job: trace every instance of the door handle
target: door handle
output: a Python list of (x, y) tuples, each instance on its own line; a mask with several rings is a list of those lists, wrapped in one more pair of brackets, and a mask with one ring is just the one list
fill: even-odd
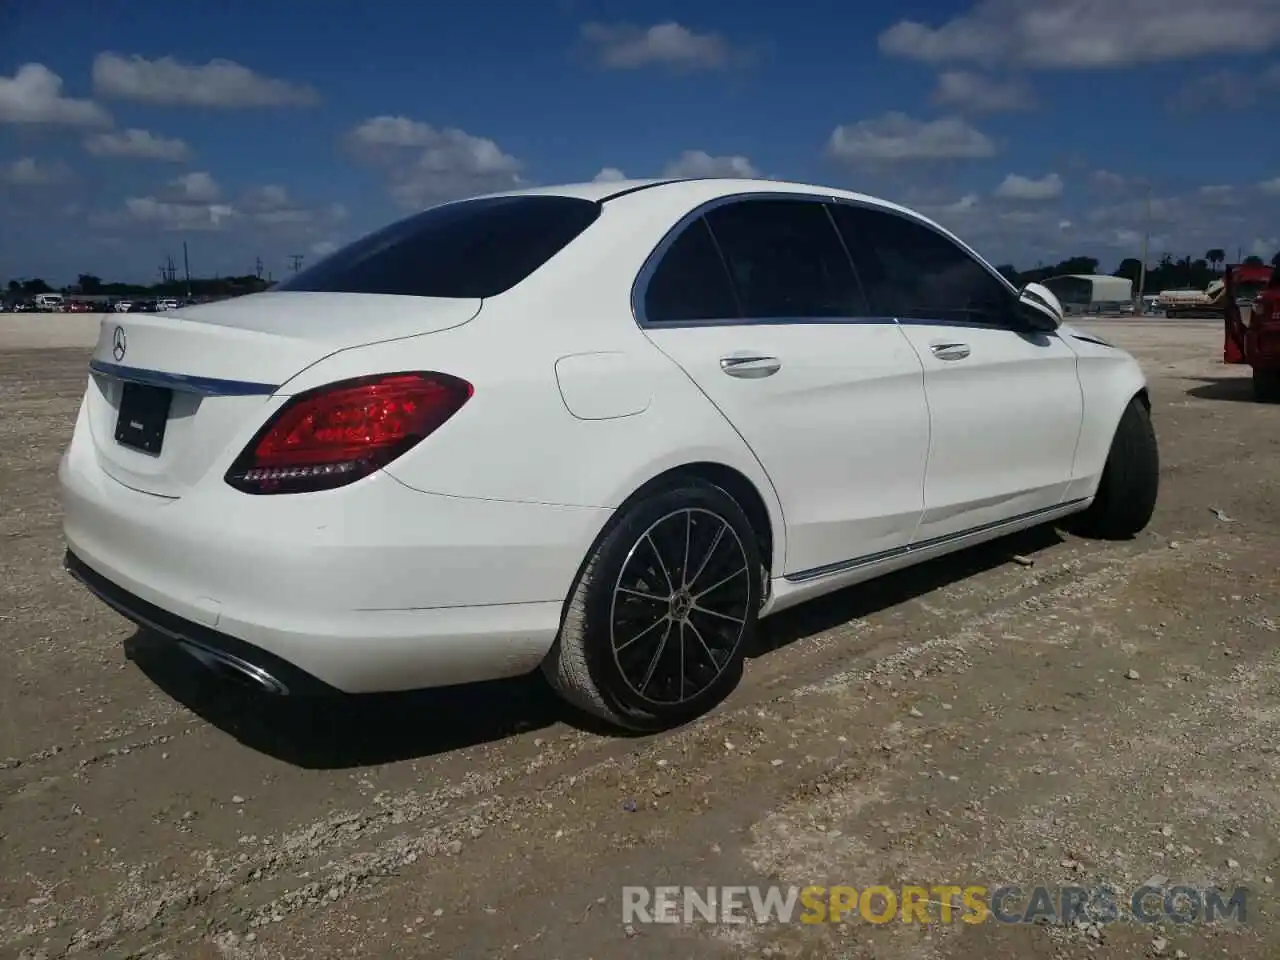
[(753, 355), (735, 355), (720, 358), (720, 365), (723, 372), (730, 376), (747, 379), (760, 378), (771, 376), (781, 368), (781, 362), (777, 357)]
[(956, 342), (931, 343), (930, 348), (934, 356), (942, 360), (952, 361), (967, 358), (972, 351), (968, 344)]

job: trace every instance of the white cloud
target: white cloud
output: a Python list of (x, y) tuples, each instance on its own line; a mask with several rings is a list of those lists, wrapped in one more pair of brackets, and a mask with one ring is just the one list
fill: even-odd
[(1269, 263), (1274, 256), (1280, 251), (1280, 237), (1273, 236), (1268, 238), (1256, 238), (1249, 247), (1250, 254), (1261, 258), (1265, 261)]
[(1207, 203), (1225, 206), (1233, 204), (1236, 199), (1235, 187), (1231, 185), (1207, 185), (1201, 187), (1198, 192), (1201, 198)]
[(125, 200), (125, 211), (128, 218), (137, 222), (155, 225), (167, 230), (219, 230), (237, 214), (234, 208), (226, 204), (200, 204), (171, 202), (151, 197), (130, 197)]
[(1103, 188), (1112, 190), (1121, 189), (1129, 185), (1129, 180), (1123, 175), (1104, 169), (1100, 169), (1093, 172), (1092, 179), (1095, 184)]
[(1273, 97), (1280, 89), (1280, 61), (1262, 69), (1245, 71), (1226, 69), (1192, 78), (1185, 83), (1170, 101), (1169, 105), (1173, 110), (1218, 112), (1251, 108), (1261, 99)]
[(987, 158), (996, 154), (996, 145), (989, 137), (959, 118), (945, 118), (929, 121), (918, 120), (896, 111), (878, 118), (835, 127), (829, 139), (827, 150), (830, 157), (847, 162), (885, 162)]
[(124, 131), (97, 134), (85, 140), (85, 148), (92, 154), (99, 156), (159, 160), (169, 162), (182, 162), (190, 158), (191, 150), (182, 139), (164, 137), (142, 129), (132, 128)]
[(331, 231), (347, 214), (341, 203), (315, 209), (299, 202), (281, 185), (263, 185), (247, 190), (235, 202), (223, 198), (224, 191), (209, 173), (201, 171), (179, 177), (169, 182), (157, 195), (126, 198), (123, 213), (101, 215), (95, 219), (101, 226), (118, 226), (121, 222), (150, 225), (168, 230), (221, 230), (233, 224), (271, 230), (278, 236), (282, 230), (304, 243)]
[[(223, 229), (239, 213), (230, 203), (220, 202), (222, 189), (208, 172), (199, 171), (180, 176), (168, 182), (158, 196), (129, 196), (124, 202), (123, 221), (152, 225), (168, 230), (182, 230), (203, 231)], [(121, 219), (119, 215), (108, 214), (97, 218), (102, 225), (117, 225)]]
[(338, 249), (338, 244), (332, 240), (324, 240), (311, 245), (310, 252), (317, 257), (324, 257)]
[(628, 70), (657, 65), (688, 71), (723, 69), (740, 56), (725, 38), (715, 33), (697, 33), (676, 22), (665, 22), (646, 28), (624, 24), (610, 25), (589, 22), (581, 28), (581, 36), (591, 46), (599, 64), (608, 69)]
[(63, 79), (38, 62), (20, 66), (13, 77), (0, 76), (0, 122), (19, 124), (38, 124), (72, 126), (92, 126), (110, 124), (111, 118), (101, 107), (89, 100), (69, 98), (62, 96)]
[(1261, 182), (1257, 185), (1260, 191), (1269, 196), (1280, 196), (1280, 176), (1273, 179)]
[(664, 168), (663, 175), (667, 177), (682, 178), (722, 177), (733, 178), (757, 178), (761, 175), (748, 158), (740, 155), (713, 156), (701, 150), (689, 150), (684, 152)]
[(348, 141), (367, 159), (389, 170), (391, 196), (403, 207), (414, 209), (456, 198), (520, 187), (524, 182), (520, 175), (524, 165), (519, 159), (504, 152), (493, 140), (474, 136), (458, 128), (439, 128), (401, 116), (379, 116), (366, 121), (348, 133)]
[(183, 175), (170, 181), (168, 193), (173, 196), (176, 202), (202, 204), (215, 202), (221, 195), (220, 187), (208, 172), (200, 171)]
[(594, 182), (614, 182), (623, 181), (627, 179), (626, 175), (622, 170), (612, 167), (604, 167), (592, 178)]
[(278, 185), (263, 185), (249, 191), (243, 203), (246, 208), (266, 211), (286, 209), (292, 205), (287, 189)]
[(942, 208), (943, 213), (957, 214), (971, 211), (977, 208), (981, 202), (979, 196), (975, 193), (970, 193), (963, 196), (957, 201)]
[(1280, 5), (1271, 0), (1006, 0), (979, 0), (970, 11), (937, 26), (904, 19), (880, 34), (879, 45), (884, 53), (930, 63), (961, 62), (1023, 65), (1038, 68), (1095, 69), (1125, 67), (1142, 62), (1156, 62), (1231, 53), (1261, 53), (1280, 43)]
[(334, 204), (322, 210), (313, 209), (295, 199), (284, 187), (277, 185), (263, 185), (247, 191), (236, 205), (237, 213), (264, 225), (281, 227), (317, 224), (324, 222), (335, 224), (345, 218), (347, 210), (340, 204)]
[(426, 147), (437, 141), (443, 133), (429, 124), (411, 120), (403, 116), (379, 116), (368, 120), (358, 126), (349, 134), (349, 138), (359, 146), (370, 147)]
[(947, 71), (940, 74), (933, 98), (935, 104), (973, 113), (990, 113), (1028, 110), (1034, 106), (1034, 99), (1025, 84), (1015, 80), (998, 81), (979, 74), (965, 71)]
[(1018, 201), (1043, 201), (1055, 199), (1062, 195), (1064, 188), (1063, 179), (1056, 173), (1050, 173), (1039, 179), (1034, 179), (1016, 174), (1009, 173), (994, 191), (994, 196), (1000, 199)]
[(95, 91), (102, 97), (137, 101), (155, 105), (207, 107), (227, 109), (290, 106), (309, 106), (319, 102), (319, 95), (309, 86), (262, 75), (233, 61), (218, 58), (201, 65), (184, 63), (170, 56), (152, 60), (136, 55), (128, 57), (106, 51), (97, 56), (92, 67)]
[(42, 164), (32, 157), (24, 157), (7, 164), (0, 164), (0, 183), (16, 186), (27, 187), (47, 186), (65, 181), (70, 175), (69, 170), (60, 164)]

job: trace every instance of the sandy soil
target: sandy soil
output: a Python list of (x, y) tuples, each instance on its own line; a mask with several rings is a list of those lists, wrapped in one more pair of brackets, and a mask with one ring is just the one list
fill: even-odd
[[(0, 346), (0, 784), (0, 956), (293, 957), (795, 957), (906, 960), (1280, 956), (1273, 876), (1280, 873), (1280, 407), (1252, 403), (1245, 370), (1223, 367), (1214, 323), (1132, 320), (1088, 325), (1138, 353), (1150, 375), (1164, 463), (1162, 499), (1151, 530), (1130, 544), (1095, 544), (1046, 528), (840, 594), (770, 621), (740, 689), (710, 718), (674, 733), (633, 740), (601, 735), (558, 706), (537, 679), (304, 708), (264, 703), (202, 677), (77, 588), (63, 573), (53, 474), (85, 380), (86, 345), (39, 349), (10, 334)], [(1126, 891), (1146, 882), (1249, 887), (1247, 922), (1071, 924), (694, 924), (623, 926), (623, 884), (1112, 885)]]

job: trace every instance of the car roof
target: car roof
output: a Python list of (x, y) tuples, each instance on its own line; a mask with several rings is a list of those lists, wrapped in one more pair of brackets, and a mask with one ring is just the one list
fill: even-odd
[(601, 202), (637, 195), (637, 199), (644, 199), (660, 193), (665, 201), (686, 199), (690, 208), (723, 197), (749, 193), (757, 194), (764, 193), (817, 195), (844, 199), (908, 215), (925, 222), (951, 236), (950, 231), (914, 210), (874, 196), (829, 186), (761, 178), (706, 178), (633, 179), (617, 181), (597, 181), (540, 186), (492, 193), (485, 196), (566, 196)]

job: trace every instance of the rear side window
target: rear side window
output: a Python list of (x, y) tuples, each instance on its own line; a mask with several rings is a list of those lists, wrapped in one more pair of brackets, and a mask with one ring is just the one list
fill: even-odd
[(814, 201), (783, 199), (751, 199), (728, 204), (713, 209), (705, 216), (729, 270), (745, 318), (832, 318), (864, 316), (868, 310), (848, 255), (823, 204)]
[(686, 227), (668, 248), (648, 284), (644, 304), (645, 320), (650, 323), (677, 323), (701, 320), (738, 319), (740, 314), (728, 274), (705, 220), (700, 217)]
[(594, 201), (562, 196), (523, 195), (466, 200), (435, 207), (407, 218), (354, 242), (280, 285), (278, 290), (402, 295), (447, 298), (486, 298), (500, 294), (524, 280), (591, 225), (600, 215), (600, 205)]
[(844, 204), (833, 204), (829, 209), (857, 265), (858, 274), (867, 293), (872, 311), (879, 316), (921, 319), (973, 321), (1002, 323), (1008, 320), (1013, 296), (1010, 290), (963, 248), (930, 227), (896, 214)]

